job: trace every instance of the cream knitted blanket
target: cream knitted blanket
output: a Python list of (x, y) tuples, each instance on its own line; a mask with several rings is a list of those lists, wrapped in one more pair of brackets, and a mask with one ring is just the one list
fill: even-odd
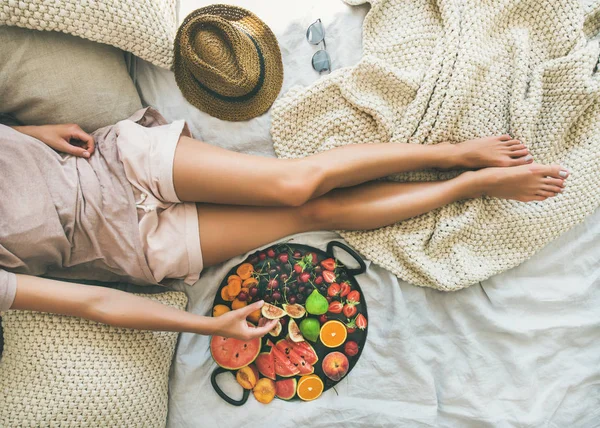
[(172, 64), (173, 52), (173, 42), (177, 27), (176, 0), (43, 0), (0, 0), (0, 25), (15, 26), (37, 30), (58, 31), (94, 41), (114, 46), (161, 67), (169, 68)]
[[(278, 157), (297, 158), (345, 144), (362, 143), (393, 143), (434, 144), (445, 141), (457, 142), (484, 136), (511, 133), (525, 143), (538, 163), (559, 163), (572, 172), (563, 195), (542, 202), (526, 203), (489, 198), (459, 202), (397, 224), (370, 231), (341, 231), (342, 236), (366, 257), (413, 284), (455, 291), (518, 265), (595, 210), (600, 203), (600, 74), (597, 70), (600, 48), (597, 36), (600, 25), (600, 1), (554, 0), (373, 0), (363, 28), (363, 57), (356, 67), (337, 70), (307, 89), (293, 88), (274, 105), (271, 132)], [(448, 179), (450, 174), (430, 171), (399, 175), (392, 178), (407, 181)], [(345, 0), (352, 5), (365, 0)]]

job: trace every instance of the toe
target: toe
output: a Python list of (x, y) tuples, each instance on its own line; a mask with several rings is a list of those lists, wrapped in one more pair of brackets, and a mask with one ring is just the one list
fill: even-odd
[(543, 180), (543, 182), (544, 184), (562, 188), (565, 186), (565, 183), (563, 179), (557, 179), (548, 177)]
[(562, 193), (563, 189), (562, 187), (556, 186), (547, 185), (543, 185), (541, 188), (541, 190), (548, 192), (554, 193), (555, 194)]
[(505, 135), (498, 136), (499, 140), (503, 141), (507, 141), (512, 140), (512, 136), (508, 134), (503, 134)]
[(530, 153), (529, 152), (527, 149), (524, 149), (520, 150), (512, 151), (510, 154), (510, 156), (514, 158), (518, 158), (526, 156)]
[(559, 165), (547, 165), (542, 168), (541, 172), (546, 176), (558, 179), (564, 179), (568, 177), (569, 176), (569, 172), (564, 168)]
[(526, 148), (520, 140), (512, 139), (505, 142), (505, 144), (513, 149), (514, 146), (515, 147), (522, 146), (521, 148)]
[(537, 195), (533, 197), (530, 199), (533, 201), (543, 201), (547, 199), (547, 196), (543, 196)]
[(531, 155), (527, 154), (526, 156), (522, 156), (517, 158), (514, 158), (509, 161), (510, 166), (517, 166), (529, 164), (533, 163), (533, 158)]
[(555, 192), (551, 192), (543, 190), (540, 190), (536, 192), (537, 197), (538, 196), (540, 196), (545, 198), (552, 197), (556, 196), (558, 194)]
[(509, 147), (510, 150), (513, 151), (527, 150), (527, 148), (520, 142), (516, 143), (518, 144), (510, 144)]

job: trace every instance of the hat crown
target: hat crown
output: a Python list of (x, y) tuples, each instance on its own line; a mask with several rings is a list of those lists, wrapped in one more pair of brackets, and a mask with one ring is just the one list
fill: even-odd
[(233, 23), (214, 15), (206, 15), (200, 17), (191, 24), (183, 37), (187, 39), (187, 43), (182, 43), (186, 48), (182, 53), (188, 68), (200, 84), (220, 95), (227, 97), (241, 97), (251, 92), (258, 85), (261, 78), (261, 68), (258, 47), (247, 33)]

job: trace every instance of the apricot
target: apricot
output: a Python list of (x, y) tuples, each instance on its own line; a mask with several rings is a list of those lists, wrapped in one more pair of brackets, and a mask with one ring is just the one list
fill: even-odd
[(242, 286), (245, 287), (249, 288), (252, 287), (257, 286), (259, 282), (256, 278), (252, 277), (249, 278), (243, 281)]
[(270, 379), (265, 377), (258, 380), (256, 384), (253, 389), (253, 393), (257, 401), (266, 404), (270, 403), (275, 397), (276, 390), (274, 381)]
[(234, 297), (238, 297), (237, 296), (241, 291), (241, 285), (242, 283), (240, 279), (233, 279), (230, 281), (228, 281), (229, 294)]
[(242, 308), (246, 306), (247, 306), (248, 303), (246, 301), (242, 301), (238, 299), (234, 299), (232, 303), (232, 309), (234, 310)]
[(235, 298), (235, 296), (231, 296), (229, 293), (229, 288), (230, 287), (226, 286), (222, 288), (221, 293), (221, 298), (226, 301), (233, 301)]
[(262, 317), (261, 310), (259, 309), (257, 309), (248, 316), (247, 319), (255, 324), (259, 322), (260, 318)]
[(212, 313), (213, 317), (217, 317), (226, 313), (230, 311), (230, 308), (225, 305), (219, 304), (213, 308), (213, 312)]
[(253, 389), (256, 385), (259, 378), (258, 371), (255, 366), (254, 369), (250, 366), (245, 366), (237, 371), (236, 375), (236, 379), (239, 384), (245, 389)]
[(254, 269), (253, 265), (249, 263), (245, 263), (243, 264), (242, 264), (238, 267), (236, 272), (241, 279), (244, 280), (248, 279), (251, 276)]

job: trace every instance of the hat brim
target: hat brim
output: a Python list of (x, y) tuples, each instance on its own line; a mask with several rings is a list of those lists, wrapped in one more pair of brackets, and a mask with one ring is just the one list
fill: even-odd
[[(197, 10), (188, 15), (178, 32), (175, 40), (173, 69), (177, 84), (187, 101), (199, 109), (217, 118), (229, 121), (243, 121), (257, 117), (267, 112), (280, 93), (283, 81), (283, 66), (279, 46), (275, 36), (266, 24), (250, 11), (236, 6), (224, 5), (212, 5)], [(197, 15), (216, 14), (231, 21), (249, 35), (258, 46), (264, 62), (264, 80), (257, 92), (247, 99), (238, 100), (224, 99), (200, 84), (192, 73), (186, 66), (179, 49), (180, 32), (185, 23)], [(228, 14), (220, 14), (224, 8), (228, 9)]]

